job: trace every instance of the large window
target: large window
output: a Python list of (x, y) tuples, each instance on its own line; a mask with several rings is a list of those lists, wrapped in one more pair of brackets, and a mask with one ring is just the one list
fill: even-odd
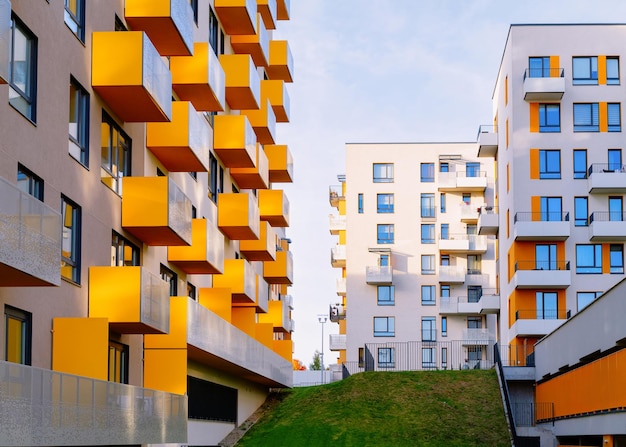
[(433, 275), (436, 273), (435, 266), (435, 255), (421, 255), (421, 273), (425, 275)]
[(394, 165), (391, 163), (373, 163), (373, 183), (390, 183), (394, 181)]
[(581, 244), (576, 246), (576, 273), (582, 273), (597, 274), (602, 273), (602, 244)]
[(606, 81), (607, 85), (620, 85), (619, 74), (619, 57), (612, 57), (606, 56)]
[(562, 197), (540, 197), (540, 213), (541, 221), (563, 221), (562, 212)]
[(118, 233), (114, 231), (112, 233), (111, 256), (111, 266), (140, 266), (140, 253), (139, 248)]
[(540, 179), (561, 179), (561, 163), (560, 150), (539, 150), (539, 173)]
[(101, 139), (102, 143), (101, 150), (101, 178), (102, 182), (118, 194), (122, 194), (122, 178), (131, 175), (131, 140), (117, 124), (107, 113), (103, 111), (101, 130), (102, 134)]
[(79, 39), (84, 42), (85, 26), (85, 0), (65, 0), (65, 12), (64, 19), (66, 24)]
[(374, 331), (374, 337), (390, 337), (395, 336), (395, 317), (373, 317)]
[(169, 284), (170, 291), (170, 296), (178, 296), (177, 288), (178, 284), (178, 279), (177, 274), (170, 269), (161, 264), (160, 267), (160, 274), (162, 279)]
[(467, 258), (467, 274), (481, 274), (482, 272), (481, 261), (481, 255), (468, 255)]
[(441, 227), (440, 239), (444, 240), (448, 240), (450, 235), (449, 234), (449, 224), (447, 223), (442, 223), (440, 229)]
[(69, 91), (69, 152), (73, 157), (84, 165), (88, 167), (88, 161), (89, 149), (88, 151), (89, 139), (88, 133), (89, 127), (89, 96), (85, 89), (73, 78), (71, 77)]
[(129, 383), (129, 346), (124, 344), (111, 340), (109, 342), (108, 381), (127, 384)]
[(624, 261), (623, 244), (610, 244), (610, 273), (624, 274)]
[(558, 297), (557, 292), (546, 292), (536, 291), (536, 319), (540, 320), (551, 319), (558, 319)]
[(422, 337), (422, 341), (436, 341), (436, 321), (435, 317), (422, 317), (421, 322)]
[(421, 193), (421, 218), (435, 218), (435, 198), (433, 193)]
[(609, 196), (608, 200), (609, 214), (609, 221), (624, 221), (623, 210), (623, 200), (622, 196)]
[(560, 104), (539, 104), (539, 132), (560, 132)]
[(11, 45), (9, 65), (9, 104), (30, 120), (36, 122), (36, 97), (37, 75), (37, 38), (17, 17), (13, 16), (11, 23)]
[(422, 368), (427, 369), (432, 369), (436, 368), (436, 347), (422, 347)]
[(478, 285), (469, 285), (468, 287), (467, 285), (468, 301), (470, 303), (478, 303), (480, 300), (482, 296), (482, 286)]
[(420, 181), (423, 182), (434, 182), (434, 163), (421, 163), (420, 168)]
[(377, 194), (377, 213), (394, 213), (394, 194), (390, 193), (385, 193), (383, 194)]
[(81, 237), (81, 209), (74, 203), (63, 196), (61, 205), (63, 226), (62, 231), (62, 246), (61, 273), (62, 277), (76, 283), (80, 283), (80, 259)]
[(587, 178), (587, 149), (577, 149), (573, 151), (573, 179), (583, 179)]
[(588, 226), (588, 197), (574, 197), (574, 208), (575, 222), (575, 226)]
[(622, 162), (622, 153), (621, 149), (608, 149), (607, 153), (608, 159), (608, 169), (611, 171), (621, 171), (623, 167)]
[(574, 132), (595, 132), (599, 131), (599, 107), (598, 103), (575, 103), (573, 106), (573, 110)]
[(394, 244), (394, 224), (377, 224), (377, 244)]
[(17, 185), (19, 189), (28, 194), (36, 198), (41, 201), (45, 200), (43, 194), (44, 190), (44, 183), (42, 179), (20, 164), (18, 164), (17, 181)]
[(479, 317), (472, 316), (468, 316), (467, 319), (467, 328), (470, 329), (481, 329), (482, 327), (482, 317), (478, 316)]
[(557, 248), (556, 244), (537, 244), (535, 247), (535, 270), (557, 270)]
[(421, 305), (436, 305), (436, 285), (421, 285)]
[(621, 132), (621, 103), (607, 103), (607, 119), (608, 129), (607, 127), (608, 132)]
[(600, 296), (603, 292), (595, 291), (593, 292), (577, 292), (577, 308), (579, 312), (588, 305)]
[(380, 306), (391, 306), (395, 305), (395, 289), (393, 285), (387, 286), (389, 285), (382, 285), (377, 287), (377, 304)]
[(572, 61), (573, 65), (573, 85), (598, 85), (598, 62), (596, 56), (589, 56), (587, 57), (574, 57)]
[(547, 57), (529, 57), (529, 68), (528, 73), (529, 77), (533, 78), (537, 78), (550, 77), (550, 57), (546, 56)]
[(435, 242), (435, 224), (421, 224), (421, 243), (426, 244), (434, 244)]
[(479, 177), (480, 175), (480, 163), (478, 162), (466, 162), (466, 177)]
[(378, 366), (381, 368), (395, 368), (395, 349), (387, 347), (385, 348), (378, 348)]
[(32, 315), (28, 312), (6, 305), (5, 306), (5, 344), (4, 348), (5, 356), (5, 360), (9, 362), (18, 363), (27, 365), (31, 365), (32, 331)]

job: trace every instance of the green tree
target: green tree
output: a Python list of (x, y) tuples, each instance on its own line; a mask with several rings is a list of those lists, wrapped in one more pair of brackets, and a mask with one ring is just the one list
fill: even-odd
[(317, 350), (316, 350), (313, 355), (313, 360), (311, 364), (309, 366), (309, 370), (321, 370), (321, 353)]

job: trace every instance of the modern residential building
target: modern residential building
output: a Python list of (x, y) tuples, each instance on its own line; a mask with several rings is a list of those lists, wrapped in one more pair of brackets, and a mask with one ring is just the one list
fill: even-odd
[(0, 305), (4, 314), (0, 330), (0, 445), (214, 445), (259, 407), (271, 388), (292, 386), (292, 299), (287, 290), (294, 277), (286, 229), (289, 225), (289, 202), (279, 184), (293, 180), (291, 150), (280, 143), (277, 129), (291, 118), (286, 84), (292, 82), (293, 64), (288, 42), (274, 39), (274, 30), (290, 17), (289, 0), (93, 0), (64, 1), (0, 0)]

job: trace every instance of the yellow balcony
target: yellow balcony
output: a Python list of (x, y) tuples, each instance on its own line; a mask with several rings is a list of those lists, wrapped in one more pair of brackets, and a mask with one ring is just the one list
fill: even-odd
[(269, 349), (273, 349), (273, 328), (271, 323), (256, 323), (255, 334), (255, 339), (260, 343)]
[(247, 117), (256, 135), (258, 141), (262, 144), (274, 144), (276, 141), (276, 117), (270, 103), (269, 99), (263, 99), (261, 102), (261, 106), (259, 109), (251, 110), (242, 110), (241, 114)]
[(291, 152), (289, 150), (287, 145), (265, 145), (264, 149), (269, 161), (269, 181), (273, 183), (293, 183), (293, 160)]
[(191, 101), (197, 111), (223, 111), (226, 104), (225, 97), (225, 87), (226, 77), (223, 69), (217, 57), (207, 42), (195, 42), (194, 47), (194, 52), (193, 56), (170, 57), (170, 67), (172, 78), (172, 88), (181, 100)]
[(216, 13), (226, 33), (230, 35), (255, 34), (255, 20), (257, 8), (255, 0), (215, 0), (214, 5)]
[(168, 177), (125, 177), (123, 181), (122, 220), (122, 227), (130, 233), (148, 245), (164, 246), (191, 245), (191, 202), (177, 185)]
[(224, 261), (224, 270), (223, 274), (213, 276), (213, 287), (220, 288), (231, 288), (232, 303), (247, 304), (256, 304), (257, 295), (256, 284), (256, 276), (252, 267), (249, 262), (243, 259), (228, 259)]
[(279, 301), (277, 300), (268, 302), (268, 312), (265, 314), (259, 314), (258, 319), (260, 323), (271, 323), (274, 329), (274, 332), (291, 332), (291, 325), (290, 310), (287, 301)]
[(213, 148), (215, 152), (227, 168), (251, 168), (256, 166), (256, 137), (253, 129), (247, 117), (243, 115), (219, 115), (214, 117), (214, 139)]
[(225, 92), (226, 100), (231, 109), (241, 110), (248, 109), (258, 109), (260, 105), (260, 79), (250, 55), (246, 54), (231, 54), (227, 55), (220, 55), (219, 60), (225, 73)]
[(274, 227), (289, 227), (289, 202), (283, 190), (258, 190), (258, 197), (260, 217), (261, 220), (267, 221)]
[(277, 79), (279, 80), (265, 80), (261, 81), (261, 100), (269, 99), (272, 108), (276, 117), (276, 122), (281, 123), (289, 122), (290, 118), (290, 100), (284, 80)]
[(277, 251), (275, 261), (267, 261), (263, 263), (263, 276), (269, 284), (286, 284), (291, 285), (293, 282), (293, 257), (291, 251)]
[(278, 20), (289, 20), (290, 18), (290, 0), (277, 0), (277, 16)]
[(259, 314), (268, 313), (269, 291), (269, 287), (267, 282), (259, 275), (255, 275), (256, 295), (255, 302), (251, 303), (233, 303), (232, 306), (233, 308), (242, 307), (253, 307), (255, 312)]
[(223, 252), (224, 244), (224, 237), (215, 224), (207, 219), (192, 219), (192, 244), (189, 246), (168, 247), (168, 261), (175, 265), (188, 274), (222, 274), (224, 266), (224, 256)]
[(210, 133), (208, 123), (196, 111), (189, 101), (177, 101), (172, 104), (172, 122), (158, 123), (146, 123), (146, 147), (152, 152), (169, 172), (206, 172), (208, 169), (210, 149)]
[(154, 122), (171, 121), (171, 98), (172, 84), (170, 71), (144, 32), (137, 31), (127, 32), (92, 32), (92, 87), (119, 117), (124, 122)]
[(265, 25), (268, 30), (272, 30), (276, 29), (277, 11), (277, 0), (256, 0), (257, 6), (257, 12), (260, 13), (263, 18)]
[(260, 222), (260, 235), (258, 240), (244, 240), (240, 241), (240, 253), (249, 261), (272, 261), (276, 259), (276, 233), (269, 224), (270, 223), (263, 221), (265, 222)]
[(259, 210), (256, 199), (252, 193), (246, 192), (238, 193), (220, 193), (218, 197), (218, 226), (221, 232), (231, 240), (258, 240), (260, 233), (260, 225)]
[(279, 355), (283, 358), (289, 361), (292, 361), (293, 351), (293, 344), (292, 340), (288, 339), (289, 340), (273, 340), (273, 350)]
[(112, 329), (118, 333), (143, 334), (167, 333), (169, 329), (169, 284), (156, 275), (139, 266), (135, 267), (129, 266), (120, 267), (100, 266), (90, 266), (89, 271), (89, 318), (107, 318)]
[(9, 72), (9, 59), (10, 47), (11, 25), (11, 4), (10, 0), (0, 0), (0, 84), (5, 84), (8, 82)]
[(254, 63), (257, 67), (267, 67), (269, 60), (269, 36), (261, 14), (257, 14), (256, 17), (257, 22), (256, 33), (247, 35), (234, 35), (230, 37), (231, 45), (235, 53), (242, 54), (247, 54), (251, 56)]
[(193, 19), (188, 0), (126, 0), (124, 13), (127, 24), (135, 31), (144, 31), (162, 56), (174, 56), (191, 55), (193, 50)]
[(289, 83), (293, 82), (294, 67), (293, 66), (293, 59), (287, 40), (272, 40), (270, 43), (270, 47), (269, 64), (267, 68), (268, 78), (274, 80), (279, 79)]
[(269, 185), (269, 162), (266, 154), (261, 145), (257, 143), (256, 148), (256, 166), (251, 168), (231, 168), (231, 176), (240, 189), (267, 189)]

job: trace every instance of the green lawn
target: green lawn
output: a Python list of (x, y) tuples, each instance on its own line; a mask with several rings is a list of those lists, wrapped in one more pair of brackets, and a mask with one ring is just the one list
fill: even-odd
[(447, 446), (511, 446), (495, 371), (470, 371), (372, 372), (356, 374), (345, 380), (318, 387), (297, 388), (283, 392), (283, 400), (252, 428), (236, 446), (243, 447), (270, 446), (274, 447), (287, 446), (325, 447), (334, 446)]

